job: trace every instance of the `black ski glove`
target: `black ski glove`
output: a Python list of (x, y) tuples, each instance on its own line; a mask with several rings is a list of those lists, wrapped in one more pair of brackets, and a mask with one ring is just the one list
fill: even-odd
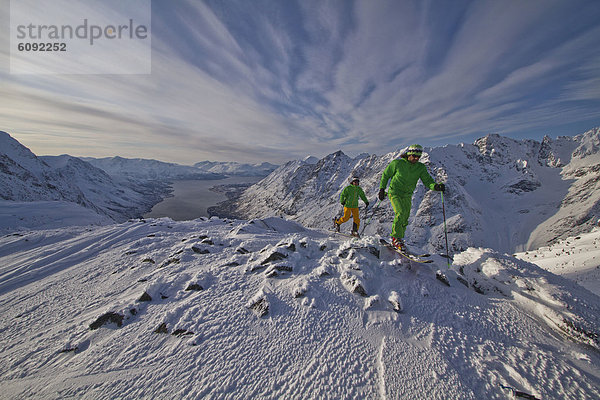
[(369, 206), (369, 202), (366, 202), (365, 204), (365, 208), (368, 208)]
[(434, 190), (436, 191), (445, 192), (445, 184), (441, 183), (434, 185)]
[(382, 187), (379, 191), (379, 192), (378, 196), (379, 200), (383, 201), (384, 200), (386, 195), (384, 187), (383, 189)]
[(345, 202), (341, 202), (341, 205), (345, 207)]

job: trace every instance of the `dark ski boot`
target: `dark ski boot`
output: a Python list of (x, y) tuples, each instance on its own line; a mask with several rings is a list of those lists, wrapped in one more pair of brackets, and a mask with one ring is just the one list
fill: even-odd
[(397, 249), (403, 253), (407, 253), (407, 249), (405, 244), (403, 240), (398, 238), (392, 237), (392, 245), (397, 248)]
[(359, 237), (358, 228), (357, 224), (353, 222), (353, 226), (351, 234), (352, 236)]

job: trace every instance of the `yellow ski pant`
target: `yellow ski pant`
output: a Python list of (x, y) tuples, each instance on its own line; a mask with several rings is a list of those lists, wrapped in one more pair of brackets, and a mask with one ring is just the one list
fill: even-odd
[(344, 215), (340, 218), (335, 221), (338, 225), (344, 223), (349, 220), (352, 215), (354, 225), (355, 223), (357, 230), (360, 224), (359, 212), (359, 208), (350, 208), (344, 207)]

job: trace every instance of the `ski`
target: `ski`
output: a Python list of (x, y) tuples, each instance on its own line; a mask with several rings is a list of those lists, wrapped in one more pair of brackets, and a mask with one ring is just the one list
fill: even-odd
[(351, 238), (359, 239), (361, 237), (353, 235), (341, 232), (338, 232), (334, 230), (328, 230), (328, 232), (339, 235)]
[[(429, 253), (415, 253), (407, 252), (404, 254), (407, 254), (414, 257), (421, 258), (427, 258), (431, 256), (431, 254)], [(382, 241), (386, 243), (381, 243), (387, 246), (391, 246), (394, 249), (396, 249), (392, 244), (388, 242), (383, 239), (380, 239), (380, 243)]]
[(447, 286), (450, 286), (450, 283), (446, 275), (440, 270), (436, 271), (436, 279), (437, 279), (441, 282)]
[(420, 255), (418, 255), (400, 251), (400, 250), (384, 239), (380, 239), (380, 243), (385, 246), (391, 250), (392, 250), (404, 257), (412, 261), (419, 263), (431, 263), (434, 261), (433, 260), (425, 258), (429, 256), (428, 254)]

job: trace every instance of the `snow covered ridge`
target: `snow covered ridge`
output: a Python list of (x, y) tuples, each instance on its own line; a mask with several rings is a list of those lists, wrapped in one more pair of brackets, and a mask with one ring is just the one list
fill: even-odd
[(129, 159), (120, 157), (98, 158), (83, 157), (82, 160), (88, 162), (96, 167), (101, 169), (111, 176), (118, 178), (123, 178), (139, 180), (156, 180), (160, 181), (181, 180), (190, 180), (201, 179), (205, 180), (214, 179), (224, 179), (224, 175), (207, 171), (202, 171), (195, 167), (163, 162), (155, 160), (145, 159)]
[(229, 176), (252, 176), (263, 177), (268, 175), (275, 170), (279, 166), (266, 162), (255, 164), (246, 164), (234, 162), (218, 162), (205, 161), (194, 164), (194, 167), (204, 172), (211, 173), (221, 174)]
[[(34, 398), (87, 397), (99, 399), (126, 398), (304, 398), (507, 399), (518, 390), (541, 399), (588, 399), (600, 397), (600, 299), (574, 283), (547, 272), (528, 262), (484, 248), (470, 248), (458, 255), (451, 269), (444, 258), (433, 255), (434, 264), (407, 264), (397, 254), (379, 246), (377, 237), (349, 240), (278, 218), (239, 221), (215, 218), (175, 223), (168, 219), (137, 221), (96, 228), (74, 227), (56, 230), (25, 232), (0, 238), (0, 330), (4, 347), (0, 355), (0, 398)], [(435, 278), (437, 269), (446, 274), (448, 285)]]
[(179, 180), (200, 180), (223, 179), (229, 176), (266, 176), (278, 167), (270, 163), (246, 164), (234, 162), (219, 162), (203, 161), (190, 166), (147, 159), (131, 159), (119, 157), (99, 158), (83, 157), (82, 159), (103, 170), (113, 177), (127, 178), (139, 180), (158, 180), (162, 181)]
[[(166, 191), (166, 185), (135, 183), (125, 184), (114, 180), (103, 171), (77, 158), (66, 155), (53, 157), (38, 157), (5, 132), (0, 132), (0, 199), (14, 202), (57, 201), (79, 205), (113, 221), (123, 221), (129, 218), (138, 216), (147, 211), (160, 199), (160, 194)], [(13, 204), (12, 210), (23, 209)]]
[[(469, 144), (451, 145), (427, 149), (422, 159), (435, 179), (446, 183), (447, 191), (444, 197), (452, 249), (460, 251), (470, 247), (487, 247), (506, 252), (534, 249), (566, 237), (589, 231), (600, 215), (600, 127), (580, 135), (551, 139), (547, 137), (541, 142), (530, 140), (519, 141), (497, 135), (489, 135)], [(308, 227), (329, 228), (332, 217), (341, 212), (338, 196), (352, 174), (361, 176), (361, 185), (374, 207), (382, 172), (390, 161), (399, 157), (402, 151), (389, 153), (382, 156), (364, 155), (352, 158), (339, 151), (316, 162), (293, 161), (283, 165), (266, 178), (246, 191), (236, 204), (239, 218), (256, 218), (268, 215), (278, 215), (295, 220)], [(420, 183), (413, 199), (413, 208), (406, 237), (415, 247), (423, 247), (430, 251), (439, 251), (444, 247), (441, 197), (438, 193), (427, 191)], [(389, 201), (375, 210), (374, 216), (365, 233), (389, 235), (393, 213)], [(362, 214), (363, 221), (371, 217), (370, 213)]]

